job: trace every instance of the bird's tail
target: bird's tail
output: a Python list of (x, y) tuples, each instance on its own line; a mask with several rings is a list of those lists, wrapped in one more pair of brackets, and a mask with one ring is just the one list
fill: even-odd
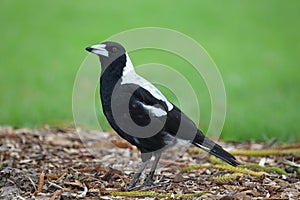
[(236, 166), (240, 164), (233, 155), (232, 155), (226, 151), (219, 145), (214, 142), (208, 138), (199, 130), (198, 129), (196, 136), (193, 141), (192, 144), (193, 144), (198, 147), (211, 154), (224, 161), (233, 166)]

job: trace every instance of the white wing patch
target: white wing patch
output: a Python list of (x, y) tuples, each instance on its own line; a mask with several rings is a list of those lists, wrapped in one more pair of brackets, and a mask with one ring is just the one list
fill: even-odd
[(154, 116), (159, 117), (167, 115), (167, 112), (164, 110), (160, 108), (159, 108), (149, 105), (142, 104), (145, 109), (149, 111), (150, 114)]
[[(123, 70), (122, 79), (121, 84), (136, 84), (148, 91), (156, 98), (166, 103), (168, 110), (169, 111), (173, 109), (173, 106), (158, 89), (151, 83), (137, 74), (136, 73), (134, 70), (133, 66), (129, 57), (127, 53), (126, 54), (126, 61), (127, 59), (126, 65)], [(160, 108), (155, 108), (158, 109)]]

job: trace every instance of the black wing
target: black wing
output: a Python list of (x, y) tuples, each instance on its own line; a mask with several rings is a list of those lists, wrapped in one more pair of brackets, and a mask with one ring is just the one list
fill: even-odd
[[(174, 142), (176, 137), (177, 138), (192, 142), (196, 136), (198, 130), (196, 126), (193, 121), (188, 118), (185, 114), (181, 112), (179, 108), (172, 104), (172, 108), (173, 109), (169, 110), (168, 102), (164, 101), (164, 96), (159, 99), (154, 96), (151, 92), (142, 87), (138, 87), (133, 94), (130, 101), (129, 107), (131, 117), (133, 121), (137, 124), (141, 126), (145, 126), (147, 131), (147, 126), (151, 123), (155, 124), (155, 126), (161, 128), (157, 134), (152, 137), (146, 138), (143, 139), (143, 143), (149, 142), (149, 145), (157, 144), (158, 141), (165, 141), (160, 145), (168, 145)], [(146, 133), (141, 133), (142, 135)], [(205, 137), (203, 134), (201, 136)]]
[[(134, 84), (125, 84), (120, 86), (123, 95), (120, 96), (120, 101), (126, 104), (119, 104), (124, 107), (128, 106), (128, 102), (122, 101), (130, 96), (129, 103), (129, 113), (126, 115), (122, 112), (126, 120), (130, 119), (139, 127), (141, 127), (140, 132), (135, 133), (134, 137), (130, 137), (134, 144), (140, 149), (142, 153), (146, 153), (164, 149), (167, 146), (175, 143), (179, 139), (186, 140), (208, 152), (216, 156), (234, 166), (238, 165), (238, 163), (232, 155), (227, 152), (220, 146), (208, 138), (199, 130), (192, 120), (188, 117), (178, 108), (172, 104), (172, 110), (168, 105), (169, 102), (166, 102), (164, 96), (158, 99), (157, 96), (160, 92), (153, 95), (153, 90), (149, 91), (144, 88)], [(133, 126), (131, 131), (126, 132), (126, 135), (130, 135), (138, 129)], [(123, 124), (128, 127), (128, 121)], [(158, 126), (160, 128), (155, 130)]]

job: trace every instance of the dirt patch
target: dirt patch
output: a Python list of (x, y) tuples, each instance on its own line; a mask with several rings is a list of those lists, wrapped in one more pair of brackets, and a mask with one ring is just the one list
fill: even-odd
[[(164, 155), (154, 177), (157, 181), (164, 182), (162, 186), (137, 189), (133, 191), (126, 191), (126, 187), (141, 163), (138, 150), (113, 133), (79, 130), (72, 128), (51, 128), (29, 129), (25, 128), (19, 129), (8, 127), (0, 127), (0, 199), (120, 199), (124, 198), (135, 199), (143, 199), (147, 197), (151, 199), (189, 198), (202, 199), (300, 199), (300, 165), (299, 144), (280, 146), (271, 144), (249, 143), (220, 143), (225, 147), (233, 152), (244, 165), (238, 168), (233, 168), (211, 156), (194, 148), (174, 147), (168, 150)], [(235, 150), (248, 150), (243, 153)]]

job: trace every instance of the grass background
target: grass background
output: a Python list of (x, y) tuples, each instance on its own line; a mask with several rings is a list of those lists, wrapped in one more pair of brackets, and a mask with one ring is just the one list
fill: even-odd
[[(138, 27), (155, 26), (174, 29), (188, 35), (203, 45), (217, 65), (222, 75), (226, 88), (228, 104), (226, 121), (222, 136), (226, 140), (248, 140), (252, 139), (267, 141), (274, 136), (283, 142), (291, 142), (300, 141), (299, 130), (300, 112), (300, 29), (299, 16), (300, 2), (296, 0), (283, 1), (279, 0), (254, 0), (200, 1), (196, 0), (190, 1), (101, 1), (97, 0), (83, 1), (31, 1), (1, 0), (0, 5), (1, 38), (0, 53), (0, 124), (20, 126), (37, 126), (45, 123), (56, 124), (72, 121), (72, 89), (76, 73), (87, 54), (84, 50), (86, 46), (97, 43), (119, 32)], [(158, 59), (154, 61), (170, 64), (176, 64), (172, 55), (163, 55), (154, 51), (132, 53), (132, 60), (138, 64), (151, 62), (152, 52)], [(201, 116), (201, 128), (206, 129), (210, 118), (210, 108), (209, 97), (203, 85), (199, 84), (199, 94), (204, 100), (200, 102)]]

